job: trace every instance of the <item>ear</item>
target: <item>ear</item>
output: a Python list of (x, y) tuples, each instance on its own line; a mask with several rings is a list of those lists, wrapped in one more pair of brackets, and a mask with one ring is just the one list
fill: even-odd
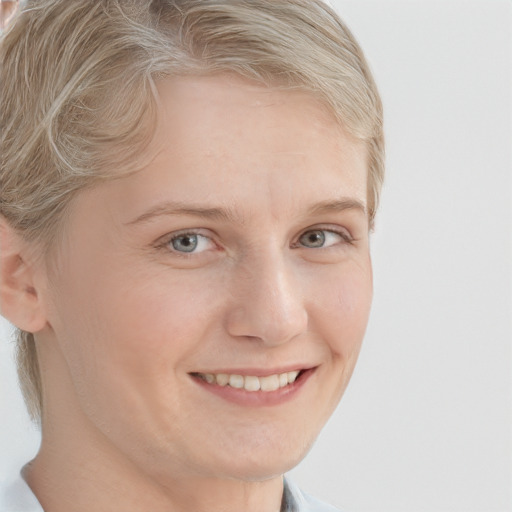
[(46, 324), (46, 318), (40, 294), (36, 285), (36, 278), (37, 266), (30, 262), (29, 254), (30, 254), (28, 243), (8, 224), (4, 217), (0, 215), (0, 314), (17, 327), (25, 331), (35, 333), (44, 328)]

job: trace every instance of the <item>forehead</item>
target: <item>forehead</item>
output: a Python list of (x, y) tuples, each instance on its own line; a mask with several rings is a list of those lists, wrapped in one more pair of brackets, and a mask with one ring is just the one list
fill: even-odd
[(262, 216), (262, 210), (278, 215), (281, 208), (289, 209), (300, 204), (308, 207), (316, 203), (348, 197), (366, 205), (367, 158), (364, 143), (352, 139), (325, 106), (312, 95), (302, 91), (270, 88), (230, 75), (209, 77), (186, 77), (167, 79), (158, 83), (158, 108), (157, 125), (150, 151), (154, 154), (150, 164), (139, 172), (111, 183), (103, 188), (105, 203), (118, 204), (127, 211), (124, 218), (165, 201), (200, 204), (241, 209), (251, 216)]
[(280, 174), (286, 181), (298, 177), (299, 168), (307, 167), (321, 179), (318, 171), (323, 167), (328, 167), (345, 180), (364, 185), (362, 200), (366, 199), (367, 154), (365, 144), (352, 138), (339, 123), (325, 105), (310, 93), (299, 90), (286, 90), (266, 87), (232, 75), (221, 75), (210, 77), (188, 77), (163, 81), (158, 86), (160, 103), (158, 126), (154, 143), (161, 153), (162, 160), (172, 154), (184, 164), (189, 163), (192, 170), (200, 159), (202, 164), (215, 165), (218, 179), (230, 170), (229, 179), (235, 181), (255, 172), (263, 180), (267, 171), (282, 171), (273, 173), (275, 180)]
[[(214, 146), (217, 133), (223, 136), (230, 135), (239, 142), (258, 136), (269, 139), (273, 133), (268, 130), (270, 126), (275, 129), (286, 128), (281, 137), (273, 138), (277, 146), (271, 149), (285, 151), (287, 142), (292, 151), (298, 150), (293, 144), (293, 135), (308, 128), (310, 136), (319, 136), (334, 145), (339, 145), (345, 138), (357, 146), (357, 141), (346, 132), (326, 105), (310, 92), (303, 90), (284, 86), (268, 87), (233, 74), (219, 74), (221, 75), (194, 77), (179, 77), (158, 82), (157, 88), (159, 101), (159, 134), (165, 137), (171, 127), (175, 137), (188, 132), (203, 136), (203, 142), (211, 142)], [(309, 147), (304, 147), (302, 152), (306, 153)]]

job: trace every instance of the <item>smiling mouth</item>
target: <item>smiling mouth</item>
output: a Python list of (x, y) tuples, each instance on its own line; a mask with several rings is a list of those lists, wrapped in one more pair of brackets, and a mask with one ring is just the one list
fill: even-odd
[(227, 387), (253, 392), (270, 392), (287, 387), (296, 382), (306, 370), (297, 370), (288, 372), (260, 377), (256, 376), (235, 374), (220, 373), (216, 374), (210, 373), (201, 373), (197, 372), (191, 373), (192, 376), (200, 379), (209, 384), (214, 386)]

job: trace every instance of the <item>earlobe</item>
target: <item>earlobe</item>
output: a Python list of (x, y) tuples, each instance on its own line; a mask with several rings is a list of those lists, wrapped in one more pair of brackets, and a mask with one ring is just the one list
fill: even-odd
[(17, 327), (25, 331), (35, 333), (42, 329), (46, 324), (46, 320), (40, 294), (35, 283), (35, 265), (31, 264), (28, 258), (28, 244), (7, 222), (4, 218), (0, 215), (0, 314)]

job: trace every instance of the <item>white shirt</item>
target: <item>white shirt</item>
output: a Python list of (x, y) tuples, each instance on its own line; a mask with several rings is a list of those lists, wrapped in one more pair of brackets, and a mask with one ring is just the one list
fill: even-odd
[[(37, 499), (21, 476), (20, 474), (18, 478), (4, 488), (0, 490), (0, 512), (44, 512)], [(285, 479), (283, 502), (281, 512), (341, 512), (337, 509), (317, 500), (299, 490), (290, 480)]]

